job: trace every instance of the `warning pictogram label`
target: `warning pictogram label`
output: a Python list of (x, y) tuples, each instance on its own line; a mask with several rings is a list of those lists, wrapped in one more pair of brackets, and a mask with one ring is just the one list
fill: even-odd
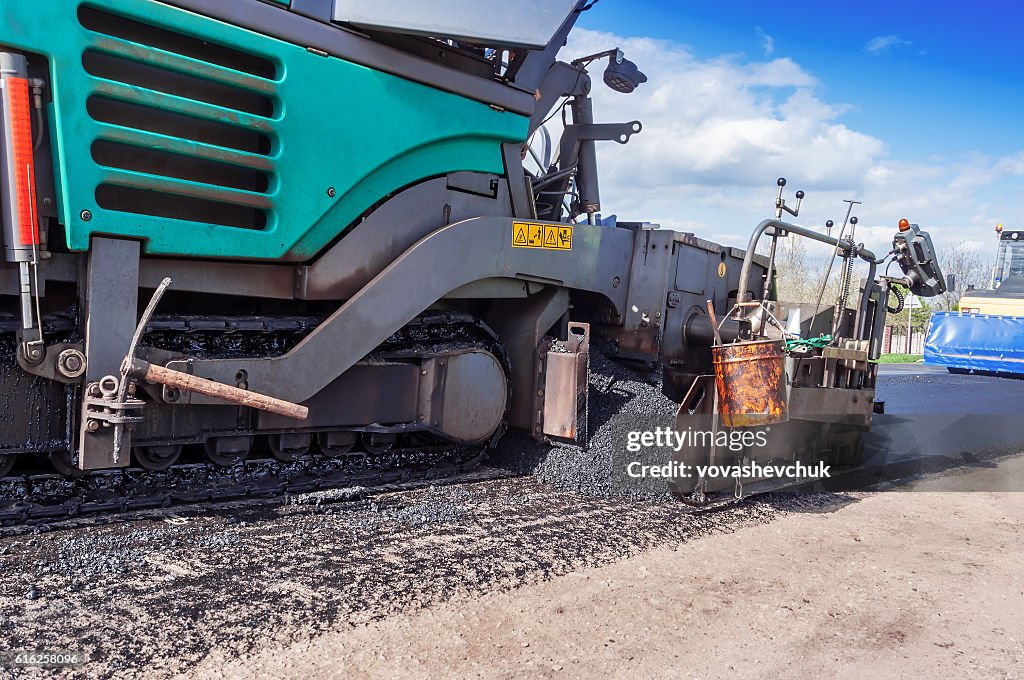
[(573, 228), (570, 226), (563, 226), (558, 228), (558, 249), (571, 250), (572, 248)]
[(521, 223), (515, 223), (513, 226), (513, 246), (518, 247), (528, 247), (527, 232), (528, 225)]
[(538, 248), (543, 246), (543, 237), (544, 229), (543, 225), (535, 224), (530, 224), (528, 230), (528, 247)]
[(514, 222), (512, 233), (512, 247), (545, 249), (552, 250), (572, 250), (573, 226), (560, 225)]
[(544, 248), (557, 248), (558, 240), (557, 236), (559, 227), (555, 226), (547, 225), (544, 228), (545, 237), (544, 238)]

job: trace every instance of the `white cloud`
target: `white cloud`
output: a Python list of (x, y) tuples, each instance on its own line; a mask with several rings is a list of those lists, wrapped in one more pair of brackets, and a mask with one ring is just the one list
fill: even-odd
[(868, 41), (864, 48), (866, 52), (878, 56), (890, 53), (893, 50), (900, 47), (911, 46), (913, 42), (903, 39), (897, 35), (890, 34), (890, 35), (877, 36)]
[(846, 211), (842, 199), (860, 199), (858, 237), (879, 253), (887, 252), (897, 221), (904, 216), (928, 229), (938, 241), (971, 241), (985, 252), (992, 248), (991, 231), (996, 222), (1024, 227), (1024, 150), (1022, 146), (1003, 156), (976, 155), (951, 159), (939, 153), (913, 160), (891, 158), (885, 141), (849, 127), (842, 119), (849, 107), (825, 96), (824, 88), (814, 75), (788, 58), (749, 60), (737, 55), (703, 59), (678, 43), (641, 38), (627, 38), (577, 28), (561, 58), (593, 53), (618, 45), (650, 78), (630, 96), (612, 92), (601, 83), (601, 64), (591, 68), (597, 122), (641, 121), (645, 128), (626, 145), (599, 142), (603, 211), (626, 220), (649, 220), (730, 245), (743, 246), (757, 222), (773, 214), (777, 176), (789, 178), (788, 195), (799, 188), (808, 192), (798, 224), (821, 227), (828, 218), (840, 223)]
[[(609, 180), (624, 188), (651, 190), (683, 184), (756, 187), (780, 168), (807, 168), (808, 178), (827, 186), (844, 186), (867, 170), (885, 149), (881, 141), (849, 129), (837, 120), (846, 107), (829, 104), (817, 96), (818, 81), (788, 57), (747, 63), (731, 57), (701, 60), (680, 45), (664, 41), (625, 39), (606, 34), (577, 30), (567, 49), (569, 54), (596, 52), (608, 45), (617, 45), (648, 74), (649, 82), (627, 97), (599, 85), (594, 88), (595, 109), (603, 120), (642, 120), (646, 129), (625, 147), (610, 149), (618, 160), (604, 171)], [(629, 168), (637, 164), (648, 170), (641, 175)]]
[(775, 52), (774, 42), (774, 38), (769, 34), (760, 26), (755, 26), (755, 34), (761, 39), (761, 44), (762, 50), (765, 56), (770, 56)]

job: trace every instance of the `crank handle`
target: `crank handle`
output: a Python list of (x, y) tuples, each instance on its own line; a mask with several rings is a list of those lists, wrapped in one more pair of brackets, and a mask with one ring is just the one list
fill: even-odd
[(152, 364), (139, 359), (126, 360), (123, 372), (132, 378), (162, 385), (185, 391), (190, 391), (239, 405), (273, 413), (298, 420), (307, 420), (309, 412), (307, 407), (222, 383)]

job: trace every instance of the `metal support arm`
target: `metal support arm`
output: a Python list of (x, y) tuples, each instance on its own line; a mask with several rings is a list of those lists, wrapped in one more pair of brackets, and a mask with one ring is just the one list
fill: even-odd
[(858, 249), (855, 243), (848, 239), (841, 240), (837, 238), (818, 233), (812, 230), (775, 219), (769, 219), (761, 222), (755, 229), (750, 239), (741, 269), (738, 291), (746, 291), (752, 262), (760, 237), (770, 228), (791, 233), (847, 250), (857, 250), (857, 256), (869, 262), (876, 262), (876, 256), (869, 250), (862, 248)]
[[(287, 354), (270, 359), (188, 360), (169, 362), (166, 367), (231, 385), (244, 384), (245, 388), (299, 404), (310, 398), (446, 294), (473, 281), (494, 277), (529, 280), (598, 293), (607, 299), (621, 317), (625, 312), (627, 291), (620, 281), (627, 280), (632, 258), (634, 233), (628, 230), (575, 224), (571, 250), (513, 247), (513, 218), (473, 218), (440, 228), (414, 244)], [(177, 403), (218, 403), (201, 395), (185, 392)]]
[(599, 123), (571, 124), (565, 127), (560, 143), (560, 167), (567, 168), (575, 164), (579, 150), (579, 143), (583, 141), (615, 141), (621, 144), (626, 144), (633, 134), (639, 133), (643, 128), (639, 120), (625, 123)]
[(538, 89), (540, 93), (540, 98), (530, 122), (529, 134), (533, 134), (540, 126), (545, 118), (562, 97), (568, 97), (588, 94), (591, 89), (591, 80), (589, 75), (583, 70), (562, 62), (556, 62), (547, 72), (542, 83)]

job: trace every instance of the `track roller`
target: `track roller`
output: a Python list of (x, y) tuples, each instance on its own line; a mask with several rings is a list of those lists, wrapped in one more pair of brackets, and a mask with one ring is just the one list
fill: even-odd
[(133, 449), (134, 460), (141, 468), (152, 471), (159, 471), (164, 470), (173, 465), (179, 460), (183, 450), (183, 445), (166, 445), (162, 446), (141, 446)]
[(17, 454), (0, 454), (0, 478), (7, 476), (10, 473), (17, 461)]
[(362, 445), (365, 451), (372, 454), (381, 454), (386, 452), (393, 447), (397, 439), (396, 435), (387, 433), (363, 432), (360, 437)]
[(206, 441), (204, 446), (206, 454), (210, 461), (220, 466), (229, 467), (241, 462), (248, 458), (253, 446), (253, 436), (241, 436), (239, 437), (224, 437), (212, 438)]
[(334, 432), (322, 432), (317, 434), (317, 439), (320, 450), (323, 454), (329, 457), (338, 457), (343, 456), (351, 452), (358, 441), (358, 433), (349, 431), (336, 431)]
[(273, 434), (267, 436), (267, 444), (274, 457), (284, 462), (291, 462), (309, 455), (312, 448), (312, 434), (289, 434)]
[(56, 472), (62, 475), (70, 477), (78, 477), (83, 475), (83, 471), (79, 469), (70, 451), (54, 451), (49, 454), (49, 461)]

